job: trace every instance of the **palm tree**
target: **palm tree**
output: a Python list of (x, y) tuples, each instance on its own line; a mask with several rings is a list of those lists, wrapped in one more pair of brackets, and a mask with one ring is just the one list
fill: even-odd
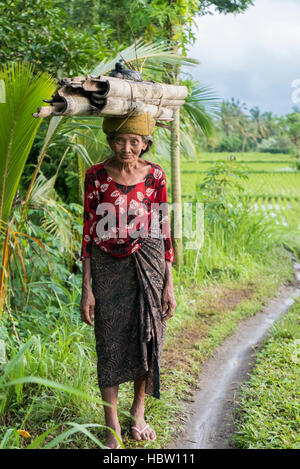
[(257, 105), (249, 110), (251, 116), (256, 126), (256, 131), (257, 135), (260, 140), (264, 138), (266, 138), (267, 132), (263, 116), (260, 111), (260, 110)]
[(233, 115), (232, 110), (232, 106), (227, 102), (222, 102), (221, 104), (220, 113), (221, 121), (221, 125), (224, 131), (226, 136), (230, 136), (234, 130), (235, 126), (234, 118)]

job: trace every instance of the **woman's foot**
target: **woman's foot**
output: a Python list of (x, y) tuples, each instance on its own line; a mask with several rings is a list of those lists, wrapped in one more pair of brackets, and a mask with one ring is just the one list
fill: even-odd
[[(118, 440), (116, 439), (115, 435), (111, 431), (107, 429), (106, 437), (105, 446), (107, 449), (120, 449), (120, 444)], [(121, 430), (120, 426), (117, 428), (110, 427), (117, 433), (117, 434), (120, 438), (122, 442), (121, 434)]]
[(144, 417), (144, 409), (131, 409), (131, 414), (133, 418), (132, 417), (131, 425), (132, 433), (133, 437), (136, 441), (149, 440), (153, 441), (156, 440), (156, 434), (154, 430), (150, 426), (150, 425), (145, 422)]

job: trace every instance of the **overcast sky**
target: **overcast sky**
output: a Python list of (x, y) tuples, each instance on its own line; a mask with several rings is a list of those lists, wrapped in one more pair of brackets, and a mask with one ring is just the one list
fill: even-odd
[(255, 5), (249, 8), (244, 14), (234, 15), (223, 15), (217, 14), (204, 16), (197, 19), (198, 29), (196, 33), (197, 39), (194, 45), (189, 51), (188, 55), (201, 61), (201, 64), (188, 70), (194, 77), (202, 83), (212, 87), (220, 98), (229, 99), (233, 97), (245, 103), (250, 108), (257, 105), (263, 111), (270, 111), (278, 115), (290, 112), (295, 104), (292, 100), (292, 81), (299, 79), (298, 90), (300, 86), (300, 0), (255, 0)]

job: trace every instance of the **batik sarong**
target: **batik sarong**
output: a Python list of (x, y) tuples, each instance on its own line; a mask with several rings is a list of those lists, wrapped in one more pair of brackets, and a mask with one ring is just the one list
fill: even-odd
[(97, 371), (99, 387), (103, 388), (117, 385), (146, 375), (146, 393), (160, 399), (160, 366), (166, 330), (166, 323), (162, 316), (162, 296), (165, 280), (165, 260), (163, 239), (150, 237), (143, 238), (142, 246), (135, 252), (127, 257), (119, 258), (114, 257), (103, 251), (94, 242), (92, 245), (91, 262), (92, 289), (95, 299), (95, 330), (97, 361)]

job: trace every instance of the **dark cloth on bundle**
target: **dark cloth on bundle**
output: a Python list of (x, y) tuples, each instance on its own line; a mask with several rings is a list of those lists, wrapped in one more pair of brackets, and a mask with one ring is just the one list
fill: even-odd
[(127, 257), (119, 258), (114, 257), (101, 250), (94, 242), (92, 245), (91, 264), (92, 289), (95, 299), (95, 328), (96, 348), (98, 360), (97, 364), (98, 382), (100, 388), (114, 386), (141, 376), (146, 375), (146, 393), (160, 399), (160, 369), (162, 353), (166, 331), (166, 321), (162, 321), (162, 295), (165, 278), (165, 267), (164, 246), (162, 238), (153, 238), (149, 236), (143, 239), (141, 247), (135, 252)]

